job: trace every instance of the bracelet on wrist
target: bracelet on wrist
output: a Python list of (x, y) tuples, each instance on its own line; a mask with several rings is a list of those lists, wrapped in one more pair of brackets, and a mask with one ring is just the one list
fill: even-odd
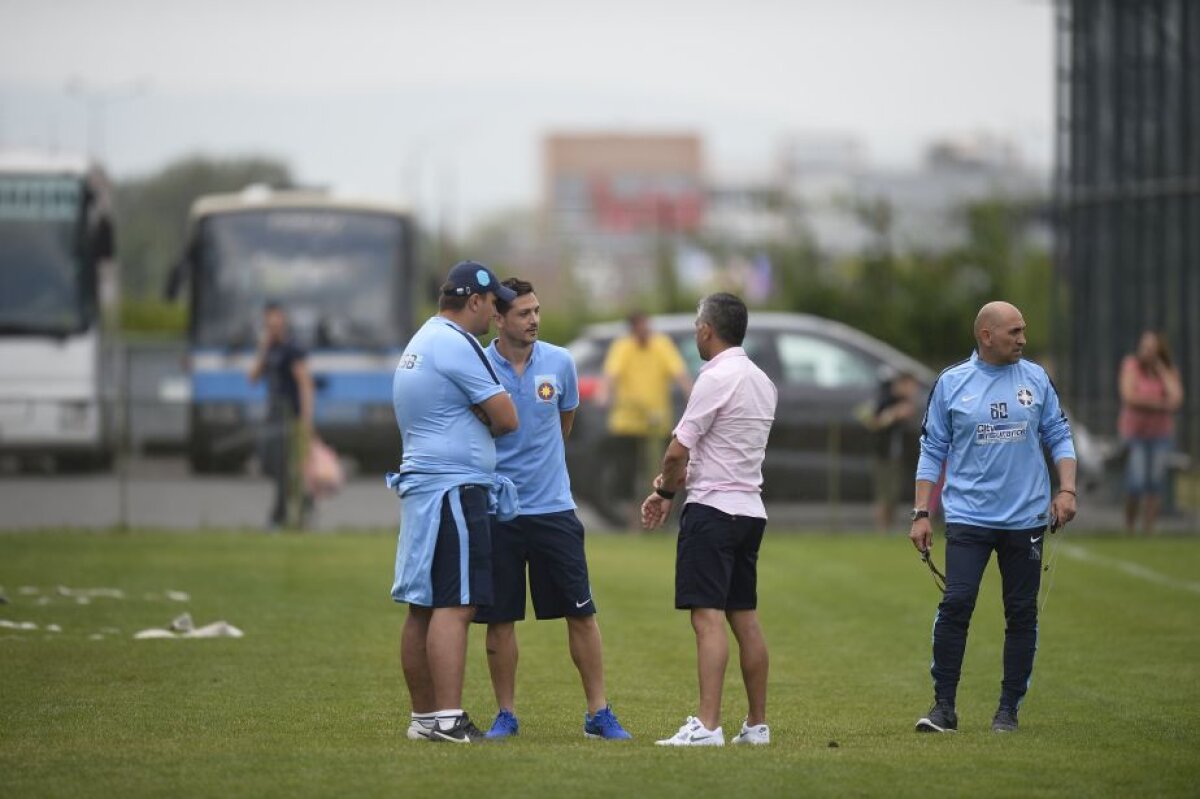
[(1069, 489), (1059, 489), (1057, 493), (1068, 493), (1077, 498), (1077, 494), (1075, 490)]
[(655, 488), (655, 492), (658, 496), (668, 500), (672, 500), (675, 496), (676, 492), (672, 491), (668, 491), (660, 487)]

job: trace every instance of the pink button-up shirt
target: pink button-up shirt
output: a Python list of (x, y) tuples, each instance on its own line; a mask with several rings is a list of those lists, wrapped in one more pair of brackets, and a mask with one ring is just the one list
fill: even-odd
[(740, 346), (723, 351), (702, 367), (682, 417), (674, 431), (675, 438), (690, 451), (686, 478), (687, 502), (701, 503), (732, 515), (767, 518), (761, 496), (762, 462), (777, 403), (777, 390), (767, 375), (752, 362)]

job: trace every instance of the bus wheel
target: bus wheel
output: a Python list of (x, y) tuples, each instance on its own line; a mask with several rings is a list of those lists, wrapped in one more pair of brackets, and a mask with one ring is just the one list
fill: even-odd
[(60, 454), (55, 456), (53, 462), (53, 470), (58, 473), (69, 474), (76, 474), (111, 470), (113, 462), (112, 452), (104, 451), (95, 452), (81, 452)]
[(207, 448), (196, 446), (191, 446), (188, 454), (189, 464), (192, 472), (198, 474), (225, 474), (234, 473), (244, 470), (246, 457), (238, 453), (226, 454), (218, 454)]

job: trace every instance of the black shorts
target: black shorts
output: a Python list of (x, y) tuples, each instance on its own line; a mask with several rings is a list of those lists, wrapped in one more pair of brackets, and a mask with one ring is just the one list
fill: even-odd
[(728, 610), (745, 610), (757, 608), (757, 559), (766, 523), (766, 519), (731, 515), (712, 507), (697, 503), (687, 503), (682, 514), (677, 545), (675, 605), (680, 609), (702, 608)]
[(494, 600), (491, 606), (477, 610), (475, 621), (482, 623), (500, 623), (524, 620), (526, 608), (526, 563), (528, 567), (529, 589), (537, 619), (553, 619), (568, 616), (589, 616), (597, 611), (592, 597), (584, 546), (584, 529), (573, 510), (555, 513), (519, 516), (507, 522), (492, 521), (492, 551)]
[(489, 605), (493, 600), (493, 577), (492, 572), (488, 489), (473, 484), (459, 488), (463, 528), (462, 533), (456, 518), (452, 492), (447, 492), (442, 504), (440, 528), (435, 546), (431, 569), (432, 607), (480, 606)]

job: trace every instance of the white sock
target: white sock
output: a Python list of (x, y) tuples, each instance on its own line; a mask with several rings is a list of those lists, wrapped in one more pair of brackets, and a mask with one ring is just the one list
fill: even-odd
[(465, 712), (461, 709), (448, 709), (444, 710), (440, 710), (435, 713), (436, 725), (440, 730), (449, 730), (454, 726), (458, 719)]
[(411, 715), (412, 720), (417, 722), (427, 728), (432, 728), (436, 723), (436, 713), (419, 713), (413, 712)]

